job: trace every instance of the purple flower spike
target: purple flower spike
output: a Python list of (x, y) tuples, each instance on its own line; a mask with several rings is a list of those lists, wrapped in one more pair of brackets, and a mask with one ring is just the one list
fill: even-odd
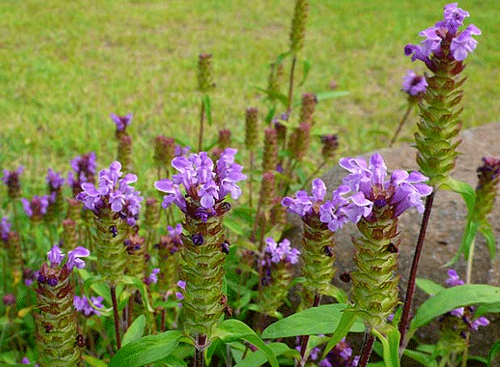
[(0, 236), (4, 242), (8, 240), (8, 236), (12, 225), (11, 224), (8, 218), (9, 217), (3, 217), (0, 223)]
[(49, 168), (48, 171), (46, 178), (46, 181), (49, 186), (51, 191), (54, 191), (58, 189), (64, 184), (64, 180), (60, 172), (56, 172)]
[(19, 180), (19, 177), (24, 170), (24, 166), (19, 166), (17, 170), (13, 171), (4, 170), (3, 173), (2, 181), (5, 185), (10, 186), (14, 180), (17, 184)]
[(297, 249), (290, 246), (290, 242), (288, 239), (284, 239), (283, 241), (278, 244), (269, 236), (265, 241), (267, 245), (265, 249), (267, 260), (263, 260), (263, 265), (273, 263), (281, 263), (279, 262), (294, 264), (298, 263), (298, 258), (301, 252)]
[(160, 268), (154, 268), (151, 273), (146, 280), (145, 284), (146, 283), (148, 285), (152, 284), (156, 284), (158, 280), (158, 275), (160, 271)]
[(62, 252), (60, 248), (56, 245), (54, 245), (51, 250), (47, 253), (48, 259), (50, 262), (52, 267), (59, 266), (61, 263), (65, 255)]
[(486, 326), (490, 324), (489, 320), (485, 317), (479, 317), (479, 318), (473, 321), (470, 326), (472, 330), (478, 330), (478, 327), (481, 326)]
[(462, 32), (457, 37), (453, 39), (451, 43), (450, 50), (453, 54), (454, 58), (459, 61), (463, 61), (467, 56), (467, 54), (474, 51), (476, 47), (478, 42), (472, 38), (472, 35), (480, 35), (481, 31), (475, 26), (471, 24)]
[(27, 216), (33, 219), (40, 219), (46, 214), (49, 203), (49, 196), (43, 195), (45, 196), (39, 196), (35, 195), (31, 201), (24, 198), (21, 198), (24, 210)]
[(68, 255), (67, 266), (70, 271), (75, 267), (79, 268), (80, 269), (84, 267), (85, 267), (85, 262), (79, 258), (83, 257), (87, 257), (90, 255), (90, 251), (85, 248), (81, 246), (80, 246), (69, 252)]
[(114, 122), (116, 124), (117, 130), (117, 131), (121, 131), (125, 130), (127, 126), (131, 124), (131, 120), (133, 115), (130, 113), (125, 116), (119, 116), (111, 112), (110, 117)]
[(87, 317), (94, 315), (99, 316), (100, 312), (96, 309), (104, 307), (102, 303), (104, 298), (100, 296), (90, 298), (91, 302), (84, 296), (80, 297), (75, 295), (73, 303), (74, 306), (77, 311), (83, 313)]

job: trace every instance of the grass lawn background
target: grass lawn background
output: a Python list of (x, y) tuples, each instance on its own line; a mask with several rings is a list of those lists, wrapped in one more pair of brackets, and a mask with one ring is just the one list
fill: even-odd
[[(29, 187), (42, 190), (48, 166), (67, 173), (71, 157), (95, 150), (98, 156), (99, 170), (115, 159), (114, 124), (108, 116), (112, 112), (121, 115), (134, 113), (133, 122), (129, 129), (133, 138), (137, 174), (152, 173), (152, 141), (157, 134), (172, 136), (195, 147), (197, 136), (200, 96), (196, 90), (196, 68), (199, 53), (213, 54), (214, 78), (217, 86), (212, 94), (213, 126), (205, 135), (207, 143), (215, 138), (220, 128), (231, 128), (236, 147), (243, 142), (244, 110), (250, 106), (258, 107), (262, 118), (267, 112), (267, 106), (256, 86), (266, 87), (269, 63), (288, 49), (290, 25), (295, 1), (268, 0), (264, 1), (222, 0), (187, 1), (183, 0), (152, 1), (2, 0), (0, 7), (0, 169), (13, 169), (22, 163), (26, 168), (22, 181), (32, 181)], [(404, 44), (421, 42), (418, 33), (441, 19), (444, 2), (426, 1), (343, 1), (311, 0), (305, 47), (298, 59), (310, 61), (311, 68), (307, 82), (294, 93), (298, 102), (301, 93), (328, 91), (331, 80), (350, 94), (342, 98), (323, 100), (317, 107), (316, 120), (319, 131), (339, 133), (342, 155), (352, 155), (385, 146), (404, 112), (406, 96), (400, 91), (402, 78), (408, 68), (423, 72), (423, 64), (411, 62), (403, 53)], [(467, 58), (463, 120), (465, 128), (498, 121), (500, 113), (500, 48), (498, 24), (500, 1), (460, 1), (459, 6), (472, 14), (464, 23), (473, 23), (482, 30), (477, 50)], [(412, 115), (402, 137), (410, 140), (415, 128), (416, 115)], [(287, 74), (291, 63), (287, 58), (284, 68)], [(298, 121), (295, 113), (290, 123)]]

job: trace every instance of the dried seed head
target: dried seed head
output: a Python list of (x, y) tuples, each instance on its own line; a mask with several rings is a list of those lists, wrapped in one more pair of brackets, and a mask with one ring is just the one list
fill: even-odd
[(309, 0), (296, 0), (294, 13), (292, 21), (290, 40), (291, 41), (290, 50), (295, 54), (302, 50), (304, 45), (306, 21), (307, 19), (309, 7)]
[(276, 121), (274, 124), (274, 128), (276, 131), (277, 135), (277, 139), (279, 146), (283, 146), (285, 142), (286, 137), (287, 129), (286, 125), (279, 123), (281, 122)]
[(310, 131), (311, 125), (305, 123), (301, 123), (299, 127), (294, 130), (289, 139), (289, 143), (288, 148), (293, 158), (298, 161), (302, 160), (306, 155), (309, 148), (310, 142)]
[(198, 90), (203, 93), (206, 93), (214, 87), (215, 85), (212, 80), (212, 66), (211, 62), (212, 54), (200, 54), (198, 62)]
[(283, 65), (281, 64), (276, 65), (275, 63), (270, 63), (270, 70), (268, 78), (268, 96), (273, 104), (278, 98), (280, 93), (280, 88), (282, 83), (283, 71)]
[(170, 163), (175, 156), (175, 150), (176, 146), (174, 138), (168, 138), (162, 135), (160, 135), (155, 138), (154, 161), (156, 166), (161, 168), (164, 167), (169, 167)]
[(265, 130), (264, 148), (263, 165), (262, 167), (264, 172), (275, 172), (278, 158), (277, 134), (275, 129), (269, 128)]
[(265, 172), (262, 177), (261, 184), (260, 194), (259, 199), (259, 206), (264, 210), (271, 207), (274, 203), (275, 189), (276, 189), (275, 174), (272, 172)]
[(117, 160), (122, 164), (122, 171), (125, 173), (130, 172), (132, 168), (132, 140), (130, 136), (125, 134), (121, 136), (118, 142), (117, 156)]
[(231, 131), (228, 129), (223, 129), (219, 131), (218, 142), (218, 147), (222, 150), (224, 150), (226, 148), (231, 146)]
[(496, 159), (492, 157), (487, 157), (483, 158), (483, 165), (477, 169), (478, 175), (478, 184), (476, 188), (476, 199), (473, 212), (476, 217), (480, 222), (485, 220), (486, 216), (490, 214), (493, 209), (500, 179), (500, 159)]
[(160, 216), (160, 209), (158, 200), (154, 198), (151, 197), (146, 199), (145, 205), (144, 224), (147, 227), (152, 228), (158, 225)]
[(250, 150), (254, 148), (257, 144), (258, 136), (258, 110), (255, 108), (247, 108), (245, 116), (245, 147)]
[(338, 143), (338, 139), (337, 135), (333, 134), (331, 135), (324, 135), (321, 137), (322, 149), (322, 158), (326, 161), (333, 158), (335, 154), (335, 152), (338, 148), (339, 144)]
[(302, 98), (300, 120), (301, 123), (307, 123), (311, 125), (313, 125), (314, 121), (313, 120), (313, 116), (315, 109), (315, 107), (318, 102), (315, 94), (311, 93), (306, 93), (302, 95)]

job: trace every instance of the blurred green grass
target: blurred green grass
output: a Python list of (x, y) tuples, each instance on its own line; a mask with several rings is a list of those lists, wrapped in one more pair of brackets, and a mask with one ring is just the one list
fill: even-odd
[[(196, 69), (198, 53), (213, 54), (214, 76), (217, 86), (212, 96), (213, 124), (206, 137), (214, 140), (219, 129), (230, 128), (236, 141), (242, 142), (244, 111), (249, 106), (258, 107), (263, 118), (267, 110), (262, 95), (254, 87), (266, 87), (269, 63), (288, 48), (290, 25), (294, 2), (274, 0), (249, 2), (240, 0), (170, 1), (74, 1), (3, 0), (0, 6), (0, 168), (12, 169), (21, 163), (27, 167), (26, 174), (41, 186), (48, 166), (67, 172), (71, 157), (93, 150), (97, 152), (100, 167), (107, 166), (115, 158), (114, 125), (108, 116), (110, 112), (123, 115), (132, 111), (134, 118), (129, 131), (133, 137), (138, 175), (152, 171), (152, 141), (157, 134), (171, 135), (195, 147), (200, 95), (196, 91)], [(407, 69), (424, 70), (423, 65), (412, 63), (403, 53), (404, 44), (421, 42), (418, 32), (441, 20), (443, 3), (432, 1), (345, 1), (311, 0), (305, 47), (299, 59), (312, 63), (307, 81), (295, 94), (298, 101), (301, 93), (327, 91), (331, 81), (351, 94), (340, 99), (324, 100), (317, 106), (316, 121), (321, 130), (339, 133), (342, 154), (356, 154), (385, 146), (404, 112), (405, 97), (400, 90), (401, 81)], [(465, 24), (474, 23), (482, 30), (477, 50), (467, 60), (463, 121), (465, 128), (498, 121), (500, 106), (496, 100), (500, 94), (500, 51), (498, 24), (500, 1), (461, 1), (458, 5), (471, 13)], [(402, 137), (410, 140), (417, 117), (413, 116)]]

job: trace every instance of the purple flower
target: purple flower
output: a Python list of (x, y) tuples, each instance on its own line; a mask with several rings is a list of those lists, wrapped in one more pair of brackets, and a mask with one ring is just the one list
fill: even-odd
[(81, 259), (79, 258), (83, 257), (87, 257), (90, 255), (90, 251), (80, 245), (73, 250), (69, 252), (68, 253), (68, 258), (66, 266), (67, 266), (70, 271), (75, 267), (81, 269), (85, 266), (85, 262)]
[(83, 191), (76, 196), (76, 199), (82, 201), (87, 209), (93, 210), (98, 216), (100, 207), (107, 206), (114, 212), (119, 213), (121, 217), (125, 219), (129, 225), (134, 226), (139, 214), (140, 203), (143, 199), (138, 191), (133, 188), (129, 184), (137, 181), (137, 176), (133, 174), (128, 174), (120, 180), (122, 175), (120, 162), (115, 161), (110, 165), (109, 169), (104, 169), (99, 172), (99, 177), (98, 190), (92, 183), (83, 183), (81, 186)]
[(3, 217), (0, 223), (0, 236), (4, 242), (8, 240), (8, 236), (12, 225), (11, 224), (7, 216)]
[(356, 223), (361, 217), (363, 215), (367, 216), (371, 211), (372, 203), (366, 200), (363, 195), (356, 194), (348, 199), (342, 197), (350, 191), (346, 185), (340, 185), (332, 194), (332, 199), (322, 204), (319, 209), (319, 218), (322, 223), (326, 223), (331, 231), (335, 232), (342, 228), (344, 224), (351, 222)]
[(476, 47), (478, 42), (472, 38), (472, 35), (480, 35), (481, 31), (474, 25), (470, 24), (467, 28), (458, 35), (458, 37), (453, 38), (451, 43), (450, 50), (453, 54), (454, 58), (459, 61), (464, 61), (468, 53), (474, 51)]
[(478, 330), (478, 327), (481, 326), (485, 326), (489, 325), (490, 322), (489, 321), (486, 317), (479, 317), (479, 318), (473, 321), (470, 326), (472, 330)]
[(104, 307), (102, 303), (104, 298), (100, 296), (96, 297), (90, 297), (90, 303), (86, 296), (78, 297), (80, 296), (74, 296), (74, 300), (73, 305), (77, 311), (83, 313), (87, 317), (91, 317), (89, 316), (95, 315), (99, 316), (101, 312), (96, 309), (101, 308)]
[(426, 89), (428, 85), (425, 77), (420, 75), (416, 75), (412, 70), (408, 70), (406, 75), (403, 80), (403, 90), (411, 96), (415, 96), (419, 94), (425, 93)]
[(465, 284), (460, 278), (455, 270), (451, 269), (448, 270), (448, 274), (449, 278), (446, 281), (446, 283), (452, 286), (463, 285)]
[(470, 15), (469, 13), (457, 7), (457, 2), (444, 6), (444, 20), (437, 22), (434, 27), (431, 27), (419, 33), (419, 35), (426, 38), (418, 45), (412, 45), (410, 44), (405, 46), (405, 55), (409, 56), (412, 55), (412, 61), (418, 59), (424, 61), (427, 65), (432, 64), (429, 58), (434, 54), (436, 55), (440, 53), (443, 40), (447, 40), (451, 39), (450, 51), (454, 59), (458, 61), (463, 61), (466, 57), (468, 53), (473, 51), (478, 43), (470, 36), (475, 35), (480, 35), (481, 31), (477, 27), (471, 24), (463, 31), (459, 33), (458, 28), (463, 25), (463, 20)]
[(24, 167), (23, 166), (19, 166), (17, 170), (13, 171), (3, 170), (3, 174), (2, 181), (3, 181), (5, 185), (10, 186), (14, 180), (18, 183), (20, 174), (24, 171)]
[(190, 153), (191, 147), (189, 146), (181, 147), (180, 145), (176, 145), (175, 148), (175, 154), (174, 152), (175, 157), (185, 156)]
[(162, 205), (165, 209), (173, 203), (177, 205), (183, 212), (187, 213), (188, 209), (186, 198), (181, 192), (179, 188), (183, 186), (191, 204), (194, 205), (190, 214), (198, 218), (206, 221), (209, 217), (216, 215), (215, 205), (223, 200), (229, 194), (236, 200), (241, 194), (241, 190), (236, 183), (247, 178), (241, 173), (242, 167), (234, 162), (235, 149), (226, 148), (215, 165), (205, 151), (198, 154), (192, 154), (188, 157), (177, 157), (173, 159), (172, 165), (179, 173), (172, 176), (172, 180), (166, 179), (155, 182), (155, 187), (159, 190), (166, 193)]
[(130, 113), (125, 116), (119, 116), (115, 114), (111, 113), (110, 117), (114, 122), (116, 125), (117, 131), (121, 131), (125, 130), (127, 126), (131, 124), (131, 120), (133, 115)]
[(181, 224), (182, 223), (178, 223), (175, 228), (175, 229), (170, 226), (167, 227), (169, 234), (170, 237), (172, 242), (177, 245), (181, 245), (183, 244), (181, 236), (182, 234), (183, 228)]
[(55, 267), (60, 265), (65, 255), (62, 252), (60, 248), (56, 245), (55, 244), (47, 254), (49, 260), (51, 264), (51, 267)]
[(315, 205), (320, 204), (323, 202), (326, 191), (326, 187), (324, 183), (321, 179), (318, 178), (313, 181), (312, 186), (312, 195), (310, 195), (305, 191), (297, 191), (295, 199), (288, 197), (283, 198), (282, 203), (283, 206), (287, 207), (289, 211), (299, 215), (303, 218), (306, 214), (310, 214), (314, 204)]
[(71, 165), (73, 172), (68, 172), (68, 185), (72, 187), (73, 193), (75, 195), (81, 192), (81, 185), (84, 183), (94, 183), (94, 178), (96, 171), (97, 166), (96, 161), (96, 156), (94, 152), (90, 152), (82, 155), (83, 156), (78, 156), (71, 160)]
[(264, 264), (270, 265), (270, 263), (281, 263), (279, 262), (294, 264), (298, 263), (298, 257), (301, 253), (298, 249), (290, 247), (290, 242), (288, 239), (284, 239), (283, 241), (278, 244), (269, 236), (265, 241), (267, 245), (265, 249), (265, 254), (267, 254), (269, 260), (264, 260)]
[(64, 183), (64, 180), (60, 172), (56, 172), (49, 168), (48, 171), (46, 178), (46, 181), (50, 189), (50, 191), (55, 191), (59, 189)]
[[(409, 174), (405, 171), (401, 170), (397, 170), (392, 173), (389, 180), (386, 180), (387, 170), (381, 154), (374, 154), (370, 159), (369, 167), (363, 158), (341, 158), (339, 165), (351, 173), (344, 178), (343, 182), (354, 192), (361, 192), (367, 200), (371, 201), (375, 206), (391, 206), (393, 211), (393, 217), (397, 217), (410, 207), (415, 207), (421, 214), (424, 209), (422, 197), (429, 195), (432, 191), (432, 187), (422, 183), (429, 179), (420, 173), (415, 171)], [(361, 197), (356, 197), (351, 197), (357, 201), (356, 205), (367, 212), (367, 206), (366, 202), (361, 201)]]
[(35, 220), (41, 219), (46, 213), (49, 203), (49, 196), (39, 196), (35, 195), (31, 201), (24, 198), (21, 198), (24, 210), (27, 216)]
[(146, 282), (145, 282), (147, 285), (152, 284), (156, 284), (158, 280), (158, 276), (157, 276), (160, 271), (160, 268), (154, 268), (151, 273), (146, 280)]

